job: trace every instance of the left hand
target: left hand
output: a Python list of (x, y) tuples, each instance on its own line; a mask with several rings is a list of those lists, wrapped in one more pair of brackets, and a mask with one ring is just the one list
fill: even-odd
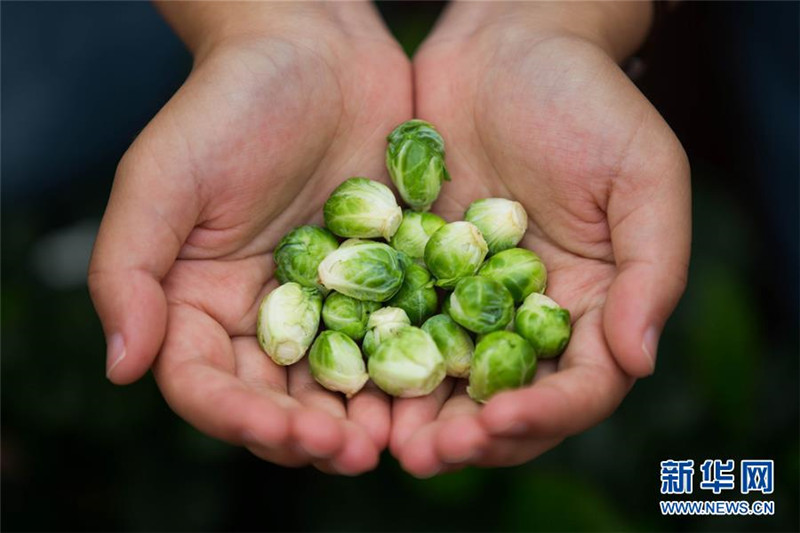
[[(658, 336), (685, 287), (690, 247), (690, 191), (688, 162), (680, 143), (660, 115), (614, 62), (634, 49), (643, 36), (603, 31), (598, 25), (608, 8), (610, 20), (632, 25), (632, 14), (621, 15), (624, 5), (542, 4), (453, 4), (416, 57), (416, 115), (435, 124), (447, 141), (448, 165), (454, 181), (445, 185), (435, 209), (449, 221), (461, 219), (468, 204), (481, 197), (499, 196), (520, 200), (529, 215), (529, 229), (520, 246), (537, 251), (549, 269), (548, 294), (572, 313), (573, 337), (565, 353), (556, 361), (541, 361), (533, 386), (499, 394), (482, 407), (465, 395), (465, 383), (447, 380), (429, 397), (395, 400), (390, 448), (408, 471), (421, 477), (465, 465), (504, 466), (525, 462), (606, 418), (616, 409), (636, 379), (653, 373)], [(563, 10), (590, 9), (592, 26), (565, 28)]]

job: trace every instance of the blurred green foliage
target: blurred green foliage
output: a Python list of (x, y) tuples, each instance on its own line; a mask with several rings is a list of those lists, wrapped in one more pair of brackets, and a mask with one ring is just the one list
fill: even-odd
[[(2, 524), (5, 530), (389, 530), (482, 531), (542, 530), (797, 531), (800, 442), (798, 438), (798, 325), (787, 321), (765, 286), (781, 281), (763, 278), (762, 262), (780, 259), (780, 252), (763, 251), (761, 228), (741, 199), (719, 184), (727, 179), (724, 170), (702, 161), (694, 161), (694, 252), (687, 292), (661, 340), (657, 374), (638, 383), (619, 410), (609, 420), (524, 466), (493, 470), (472, 468), (422, 481), (407, 476), (387, 453), (378, 470), (355, 479), (327, 476), (311, 469), (285, 469), (260, 461), (244, 451), (207, 438), (171, 413), (150, 376), (128, 387), (114, 387), (104, 378), (104, 340), (85, 287), (59, 290), (45, 286), (31, 267), (31, 251), (44, 234), (102, 211), (108, 191), (95, 183), (77, 184), (68, 195), (42, 195), (33, 202), (2, 206)], [(669, 458), (729, 458), (772, 458), (776, 461), (775, 517), (664, 518), (658, 513), (659, 462)], [(415, 48), (442, 6), (433, 4), (416, 25), (393, 27), (409, 52)]]

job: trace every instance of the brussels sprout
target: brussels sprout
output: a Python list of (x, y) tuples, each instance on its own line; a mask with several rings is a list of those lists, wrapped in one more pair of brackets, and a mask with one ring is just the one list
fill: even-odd
[(569, 311), (561, 307), (549, 297), (538, 293), (532, 293), (525, 300), (518, 310), (516, 315), (515, 330), (533, 346), (539, 358), (552, 358), (561, 354), (568, 344), (571, 334), (571, 323)]
[(360, 350), (354, 341), (348, 336), (341, 332), (328, 330), (320, 333), (311, 347), (309, 354), (309, 366), (311, 374), (317, 382), (327, 389), (344, 393), (349, 398), (356, 394), (369, 379)]
[(367, 324), (370, 314), (379, 309), (381, 304), (377, 302), (362, 301), (334, 291), (329, 294), (322, 307), (322, 319), (327, 329), (342, 332), (357, 342), (362, 339), (367, 330)]
[(317, 270), (320, 263), (327, 254), (337, 249), (338, 241), (330, 232), (323, 228), (311, 225), (306, 225), (293, 229), (282, 238), (274, 252), (273, 257), (277, 266), (276, 277), (282, 284), (291, 281), (296, 282), (306, 287), (316, 288), (322, 291), (326, 291), (318, 282)]
[(345, 181), (336, 188), (326, 202), (323, 209), (325, 224), (333, 233), (342, 237), (368, 238), (383, 237), (388, 241), (394, 234), (402, 220), (402, 211), (390, 189), (384, 184), (365, 178), (354, 177)]
[(544, 265), (538, 256), (532, 251), (519, 248), (512, 248), (498, 253), (486, 260), (479, 270), (477, 275), (496, 280), (504, 285), (512, 295), (517, 304), (530, 294), (534, 292), (543, 292), (545, 288), (547, 279), (547, 273)]
[(368, 358), (375, 352), (379, 344), (389, 338), (393, 337), (401, 328), (412, 325), (404, 310), (396, 307), (386, 307), (376, 311), (371, 314), (367, 325), (368, 329), (363, 340), (362, 347), (364, 353)]
[(464, 219), (474, 224), (482, 233), (488, 245), (489, 253), (494, 254), (513, 247), (519, 243), (527, 230), (528, 216), (520, 203), (502, 198), (488, 198), (473, 202), (466, 211)]
[(438, 297), (429, 272), (422, 266), (412, 263), (406, 268), (403, 284), (393, 298), (388, 301), (389, 305), (403, 309), (406, 313), (412, 324), (418, 326), (437, 311)]
[(366, 242), (356, 245), (342, 247), (330, 253), (320, 264), (318, 270), (319, 279), (325, 287), (356, 299), (381, 302), (388, 300), (400, 289), (404, 278), (403, 265), (396, 251), (385, 243)]
[(470, 370), (470, 366), (474, 350), (474, 344), (468, 332), (460, 326), (448, 316), (444, 314), (438, 314), (425, 321), (421, 328), (431, 336), (445, 360), (447, 375), (460, 378), (468, 377)]
[(416, 119), (398, 125), (387, 138), (386, 165), (392, 180), (406, 204), (416, 211), (427, 211), (437, 198), (444, 180), (451, 180), (445, 165), (444, 141), (441, 136), (430, 123)]
[(472, 276), (463, 279), (459, 282), (450, 298), (449, 314), (458, 324), (475, 333), (481, 334), (503, 329), (511, 321), (514, 311), (514, 305), (513, 298), (509, 292), (501, 283), (491, 279), (478, 276)]
[(452, 290), (445, 293), (443, 299), (442, 297), (441, 313), (451, 317), (450, 310), (450, 298), (452, 294)]
[(371, 243), (376, 241), (374, 241), (367, 239), (354, 238), (350, 238), (343, 241), (337, 248), (346, 248), (352, 246)]
[(469, 378), (468, 394), (472, 399), (484, 403), (493, 395), (503, 390), (523, 387), (532, 382), (537, 366), (537, 359), (533, 347), (518, 334), (506, 331), (495, 331), (484, 336), (476, 346)]
[(301, 359), (312, 342), (318, 330), (322, 303), (321, 297), (316, 289), (304, 287), (294, 282), (288, 282), (271, 291), (263, 300), (259, 308), (257, 320), (257, 337), (260, 345), (275, 363), (282, 365), (290, 365)]
[(446, 224), (445, 220), (438, 216), (432, 213), (422, 213), (406, 210), (403, 215), (403, 219), (398, 229), (392, 238), (390, 243), (394, 248), (407, 254), (411, 258), (415, 260), (423, 260), (425, 247), (431, 235), (438, 229)]
[(395, 336), (386, 340), (379, 345), (376, 351), (368, 360), (368, 370), (370, 378), (384, 391), (391, 395), (401, 397), (414, 397), (428, 395), (442, 382), (446, 374), (445, 362), (435, 343), (429, 334), (418, 328), (411, 326), (405, 326), (399, 330)]
[(487, 245), (480, 232), (474, 225), (468, 222), (460, 221), (447, 224), (438, 229), (431, 237), (426, 246), (424, 255), (425, 263), (432, 274), (437, 278), (436, 285), (451, 290), (461, 278), (473, 275), (481, 265), (488, 251)]

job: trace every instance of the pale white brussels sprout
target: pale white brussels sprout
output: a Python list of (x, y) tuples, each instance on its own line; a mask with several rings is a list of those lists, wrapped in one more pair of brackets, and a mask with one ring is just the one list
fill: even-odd
[(412, 263), (406, 268), (403, 284), (393, 298), (388, 301), (388, 305), (403, 309), (413, 325), (418, 326), (437, 311), (438, 298), (434, 284), (429, 272), (423, 267)]
[(531, 344), (539, 358), (552, 358), (561, 354), (565, 349), (571, 337), (571, 321), (569, 311), (561, 307), (552, 299), (542, 294), (532, 293), (525, 300), (516, 313), (515, 330)]
[(327, 228), (335, 234), (347, 238), (369, 238), (382, 237), (388, 241), (394, 234), (402, 220), (402, 211), (390, 189), (386, 185), (366, 178), (355, 177), (347, 180), (336, 188), (326, 202), (323, 209), (324, 218)]
[(433, 233), (446, 224), (445, 220), (435, 214), (426, 212), (424, 213), (406, 210), (403, 215), (403, 220), (391, 240), (390, 244), (396, 249), (405, 253), (412, 259), (416, 261), (421, 261), (424, 257), (425, 246)]
[(468, 332), (460, 326), (448, 316), (444, 314), (438, 314), (427, 319), (420, 328), (429, 334), (433, 339), (445, 360), (447, 375), (459, 378), (463, 378), (469, 375), (471, 362), (474, 351), (474, 343)]
[(452, 289), (461, 278), (474, 275), (482, 263), (488, 251), (487, 244), (477, 227), (468, 222), (459, 221), (444, 225), (433, 234), (426, 245), (424, 257), (425, 263), (429, 270), (437, 279), (436, 285), (446, 289)]
[(288, 282), (278, 287), (265, 296), (259, 308), (257, 320), (257, 337), (260, 345), (277, 365), (290, 365), (301, 359), (314, 339), (319, 326), (322, 301), (318, 291), (293, 282)]
[(404, 398), (428, 395), (444, 380), (446, 373), (445, 361), (436, 344), (429, 334), (418, 328), (411, 326), (405, 326), (394, 336), (382, 342), (368, 361), (368, 370), (370, 378), (375, 382), (377, 386), (390, 395)]
[(495, 394), (503, 390), (519, 388), (531, 383), (535, 374), (537, 366), (537, 358), (534, 350), (526, 340), (516, 333), (505, 331), (496, 331), (486, 335), (477, 343), (472, 361), (467, 392), (471, 398), (482, 403), (487, 401)]
[(505, 328), (514, 316), (514, 305), (513, 298), (509, 292), (500, 282), (479, 276), (471, 276), (460, 280), (450, 298), (449, 316), (460, 325), (472, 332), (480, 334), (487, 333)]
[(356, 343), (349, 336), (337, 331), (328, 330), (321, 332), (311, 347), (309, 354), (309, 366), (311, 374), (317, 382), (327, 389), (345, 394), (348, 399), (356, 394), (369, 379), (361, 353)]
[(375, 311), (370, 315), (367, 326), (368, 328), (363, 340), (362, 347), (364, 353), (368, 358), (375, 352), (380, 343), (394, 336), (402, 328), (411, 325), (411, 322), (404, 310), (396, 307), (385, 307)]
[(527, 214), (520, 203), (502, 198), (488, 198), (474, 201), (466, 211), (464, 219), (474, 224), (483, 235), (487, 243), (490, 255), (507, 249), (512, 248), (518, 244), (527, 230), (528, 219)]
[(367, 330), (367, 325), (370, 314), (380, 308), (380, 303), (355, 299), (340, 293), (333, 291), (326, 298), (322, 308), (322, 319), (327, 329), (342, 332), (357, 342), (363, 338)]
[(478, 275), (496, 280), (504, 285), (512, 295), (516, 304), (520, 303), (530, 294), (534, 292), (543, 292), (547, 282), (547, 274), (545, 266), (537, 255), (530, 250), (519, 248), (513, 248), (499, 252), (486, 260), (479, 270)]
[(397, 126), (387, 138), (386, 165), (393, 182), (405, 203), (416, 211), (428, 211), (437, 198), (444, 180), (451, 180), (445, 165), (445, 155), (444, 142), (441, 136), (430, 123), (415, 118)]
[(276, 277), (282, 283), (293, 281), (307, 287), (316, 288), (326, 293), (326, 288), (319, 284), (317, 272), (319, 265), (326, 255), (339, 247), (337, 239), (330, 232), (323, 228), (311, 225), (305, 225), (294, 229), (283, 237), (274, 251), (273, 257), (277, 266)]
[(387, 244), (375, 242), (365, 242), (339, 248), (331, 253), (319, 264), (318, 273), (320, 282), (327, 288), (360, 300), (382, 302), (391, 298), (401, 287), (404, 277), (404, 266), (397, 252)]

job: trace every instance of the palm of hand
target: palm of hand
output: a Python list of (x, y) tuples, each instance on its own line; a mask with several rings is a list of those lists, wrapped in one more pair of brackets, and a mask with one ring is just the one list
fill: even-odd
[[(613, 355), (606, 336), (609, 318), (625, 320), (624, 314), (605, 305), (633, 232), (625, 220), (637, 207), (614, 189), (629, 189), (634, 196), (658, 190), (651, 177), (662, 171), (659, 139), (672, 141), (669, 129), (608, 56), (586, 42), (565, 38), (491, 45), (495, 53), (486, 52), (484, 39), (477, 37), (470, 42), (432, 41), (414, 58), (417, 75), (417, 115), (436, 124), (448, 141), (448, 164), (454, 182), (446, 184), (436, 208), (448, 220), (461, 219), (468, 204), (481, 197), (498, 196), (520, 200), (529, 215), (529, 229), (520, 245), (538, 252), (549, 269), (548, 294), (573, 314), (573, 339), (558, 361), (541, 361), (533, 387), (496, 396), (484, 409), (468, 399), (463, 385), (444, 384), (429, 398), (397, 401), (391, 446), (409, 471), (424, 474), (470, 462), (486, 465), (518, 464), (539, 455), (565, 438), (602, 420), (614, 410), (633, 383)], [(657, 167), (632, 177), (645, 161)], [(646, 147), (637, 135), (654, 136)]]
[[(156, 379), (171, 407), (192, 424), (213, 436), (245, 445), (257, 455), (280, 464), (295, 465), (314, 461), (322, 469), (353, 473), (373, 467), (389, 436), (389, 400), (375, 389), (367, 389), (345, 404), (340, 397), (321, 388), (311, 378), (304, 362), (288, 368), (276, 366), (259, 348), (255, 335), (256, 312), (262, 297), (277, 285), (271, 253), (282, 235), (301, 224), (320, 223), (321, 208), (330, 191), (347, 176), (360, 174), (384, 180), (383, 155), (385, 132), (411, 115), (409, 66), (401, 51), (372, 43), (368, 52), (344, 49), (348, 62), (367, 66), (359, 71), (339, 72), (337, 63), (319, 53), (281, 41), (255, 41), (216, 51), (197, 67), (185, 85), (137, 141), (129, 158), (151, 158), (166, 174), (175, 176), (173, 205), (196, 205), (194, 213), (181, 213), (170, 223), (182, 244), (177, 259), (162, 283), (169, 308), (166, 338), (154, 368)], [(182, 227), (189, 232), (182, 240)]]

